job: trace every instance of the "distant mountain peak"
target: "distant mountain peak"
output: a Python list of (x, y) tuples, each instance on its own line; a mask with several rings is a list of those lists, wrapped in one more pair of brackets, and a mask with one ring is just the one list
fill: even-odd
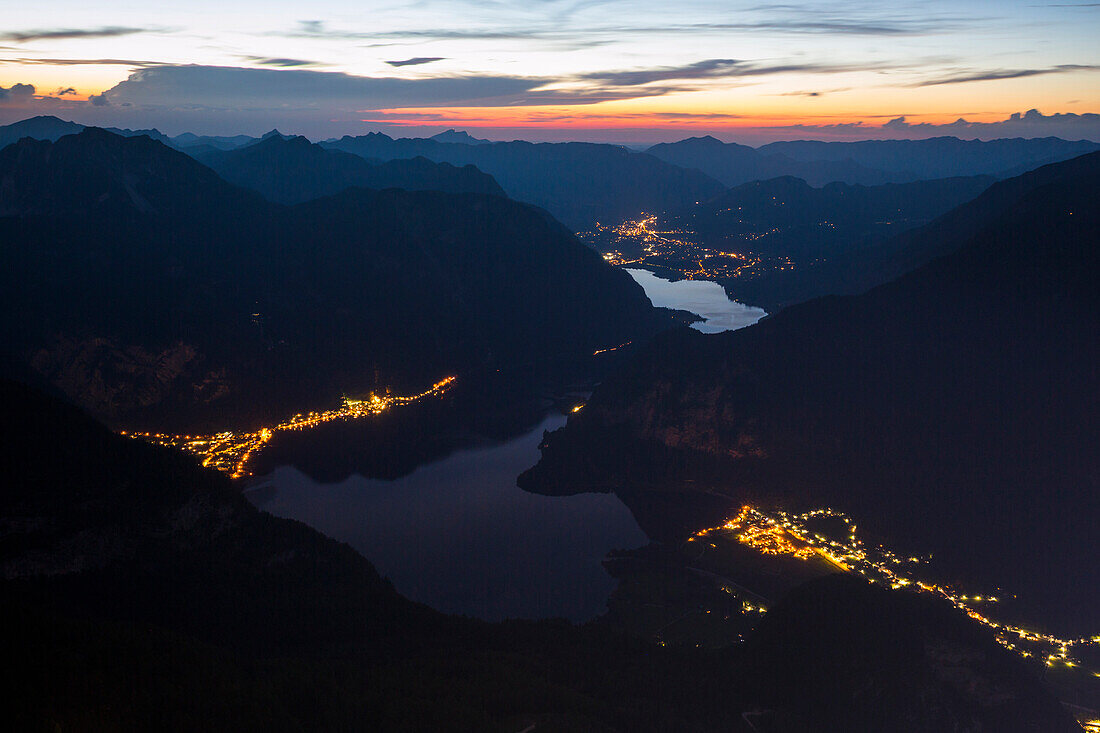
[(212, 171), (185, 155), (145, 135), (127, 137), (99, 127), (84, 127), (79, 132), (62, 136), (55, 141), (24, 139), (0, 151), (0, 179), (6, 183), (0, 198), (0, 216), (60, 215), (76, 212), (89, 213), (95, 211), (120, 213), (126, 211), (180, 215), (201, 206), (229, 206), (251, 196), (219, 179)]
[(438, 142), (475, 145), (485, 144), (491, 141), (474, 137), (465, 131), (462, 131), (451, 128), (450, 129), (432, 136), (429, 138)]
[(52, 115), (41, 115), (21, 120), (6, 126), (0, 126), (0, 148), (26, 137), (42, 140), (55, 140), (63, 136), (79, 132), (84, 126), (74, 122), (64, 120)]

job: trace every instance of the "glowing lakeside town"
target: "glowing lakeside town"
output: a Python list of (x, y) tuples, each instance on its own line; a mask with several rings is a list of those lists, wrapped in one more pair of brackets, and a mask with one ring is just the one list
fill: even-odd
[[(627, 220), (616, 226), (597, 225), (593, 231), (577, 233), (578, 238), (597, 249), (608, 263), (614, 266), (644, 266), (666, 271), (682, 279), (724, 280), (759, 274), (765, 270), (794, 269), (794, 263), (787, 257), (765, 257), (748, 252), (724, 251), (710, 248), (690, 240), (691, 232), (676, 230), (657, 230), (658, 216), (643, 212), (635, 219)], [(768, 231), (745, 237), (748, 242), (768, 235)]]

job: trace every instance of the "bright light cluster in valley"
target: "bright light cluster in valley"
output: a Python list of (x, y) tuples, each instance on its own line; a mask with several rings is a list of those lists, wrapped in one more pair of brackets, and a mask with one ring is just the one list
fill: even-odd
[(235, 479), (249, 475), (247, 468), (250, 459), (279, 431), (309, 429), (330, 421), (355, 419), (381, 414), (392, 407), (406, 405), (429, 397), (440, 396), (452, 386), (457, 377), (449, 376), (417, 395), (401, 396), (371, 394), (366, 400), (345, 398), (338, 409), (296, 415), (282, 423), (250, 433), (224, 432), (208, 436), (177, 435), (143, 432), (121, 433), (130, 437), (165, 446), (175, 447), (202, 458), (202, 466), (214, 468), (228, 474)]
[[(1042, 659), (1048, 667), (1057, 664), (1073, 667), (1079, 663), (1070, 655), (1073, 648), (1100, 644), (1100, 636), (1066, 639), (1000, 622), (977, 610), (976, 606), (999, 603), (997, 596), (966, 594), (952, 588), (923, 580), (915, 573), (924, 562), (918, 557), (902, 557), (883, 547), (868, 549), (857, 535), (857, 527), (849, 516), (831, 509), (817, 509), (801, 514), (789, 514), (780, 510), (771, 515), (750, 506), (744, 506), (737, 516), (716, 527), (700, 530), (686, 540), (692, 542), (713, 535), (726, 536), (763, 554), (790, 557), (807, 560), (816, 556), (843, 571), (857, 572), (875, 583), (880, 583), (892, 588), (932, 594), (943, 598), (976, 621), (992, 629), (999, 643), (1023, 656)], [(809, 523), (823, 518), (842, 522), (847, 532), (842, 539), (830, 538), (812, 530)]]
[[(672, 271), (684, 279), (705, 279), (716, 280), (746, 277), (771, 269), (793, 269), (794, 263), (788, 258), (766, 258), (747, 252), (729, 252), (712, 249), (686, 239), (690, 232), (680, 231), (656, 231), (658, 217), (644, 212), (636, 219), (628, 220), (614, 227), (597, 224), (595, 231), (578, 233), (578, 237), (598, 250), (609, 264), (616, 266), (652, 266)], [(766, 236), (768, 231), (743, 237), (748, 241)]]

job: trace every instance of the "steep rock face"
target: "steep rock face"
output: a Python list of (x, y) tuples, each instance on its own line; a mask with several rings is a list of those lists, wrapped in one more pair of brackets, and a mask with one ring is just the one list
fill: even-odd
[[(1033, 617), (1074, 632), (1089, 633), (1098, 569), (1083, 560), (1090, 518), (1097, 510), (1097, 453), (1089, 447), (1099, 440), (1096, 324), (1100, 316), (1094, 281), (1100, 273), (1097, 196), (1100, 191), (1100, 156), (1094, 154), (1044, 170), (1045, 184), (1025, 186), (955, 252), (861, 296), (810, 301), (735, 333), (706, 336), (684, 331), (659, 338), (628, 370), (601, 385), (581, 413), (546, 441), (542, 463), (523, 478), (523, 485), (550, 493), (592, 489), (647, 492), (682, 491), (775, 501), (804, 507), (830, 505), (860, 514), (860, 523), (926, 553), (970, 581), (1010, 589), (1033, 602)], [(1043, 557), (1068, 558), (1053, 567)]]
[(31, 368), (65, 393), (79, 399), (81, 404), (100, 415), (115, 417), (165, 402), (172, 393), (190, 391), (199, 399), (209, 402), (226, 396), (229, 388), (222, 373), (201, 370), (202, 359), (193, 346), (180, 342), (170, 345), (158, 352), (151, 352), (139, 345), (120, 347), (109, 339), (92, 337), (82, 339), (71, 336), (59, 335), (31, 354), (28, 361)]

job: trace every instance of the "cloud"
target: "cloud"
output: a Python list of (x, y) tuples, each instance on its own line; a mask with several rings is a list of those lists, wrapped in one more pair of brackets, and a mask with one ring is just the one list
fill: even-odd
[(0, 86), (0, 104), (20, 104), (32, 100), (34, 96), (36, 89), (32, 84), (16, 83), (6, 89)]
[(77, 95), (78, 93), (75, 88), (71, 87), (67, 87), (65, 88), (60, 88), (55, 91), (53, 96), (58, 97), (63, 97), (69, 95)]
[(1052, 67), (1036, 69), (1026, 69), (994, 70), (971, 72), (937, 78), (916, 83), (911, 86), (920, 87), (972, 82), (1011, 79), (1033, 76), (1081, 71), (1100, 71), (1100, 65), (1065, 64)]
[(409, 59), (393, 61), (385, 61), (386, 64), (394, 67), (398, 67), (420, 65), (431, 63), (442, 60), (445, 60), (444, 57), (415, 57)]
[(801, 90), (777, 93), (772, 96), (793, 96), (809, 98), (816, 98), (824, 96), (827, 94), (833, 94), (852, 90), (851, 86), (836, 88), (817, 90)]
[(384, 32), (370, 32), (330, 29), (320, 20), (299, 21), (297, 29), (275, 34), (298, 38), (322, 38), (345, 40), (401, 39), (482, 40), (502, 40), (522, 38), (541, 34), (536, 28), (525, 31), (518, 29), (481, 30), (442, 29), (392, 31)]
[(140, 60), (109, 58), (76, 59), (70, 58), (14, 58), (8, 62), (24, 65), (78, 66), (83, 65), (111, 65), (135, 67), (143, 67), (164, 65), (163, 62)]
[[(561, 14), (547, 16), (537, 21), (521, 25), (507, 24), (482, 28), (441, 27), (382, 31), (364, 31), (330, 28), (321, 20), (299, 21), (296, 28), (274, 34), (298, 38), (324, 38), (345, 40), (402, 41), (462, 40), (479, 41), (545, 41), (569, 44), (574, 47), (601, 45), (633, 35), (678, 35), (723, 34), (731, 32), (772, 33), (787, 35), (817, 35), (914, 36), (962, 29), (990, 19), (955, 15), (935, 16), (925, 13), (904, 17), (895, 12), (888, 15), (809, 11), (803, 6), (777, 4), (756, 6), (738, 14), (765, 13), (776, 17), (734, 22), (676, 23), (660, 25), (622, 23), (618, 24), (588, 25), (565, 21)], [(570, 10), (576, 10), (583, 3), (578, 3)]]
[(895, 117), (881, 125), (870, 125), (862, 122), (816, 125), (800, 124), (770, 128), (771, 139), (793, 139), (797, 136), (807, 134), (826, 139), (847, 139), (922, 138), (938, 136), (954, 136), (966, 139), (994, 139), (1010, 137), (1024, 137), (1028, 138), (1052, 136), (1073, 140), (1084, 139), (1100, 141), (1100, 113), (1059, 113), (1045, 115), (1034, 108), (1024, 113), (1013, 113), (1003, 120), (991, 122), (975, 122), (960, 118), (950, 123), (912, 123), (904, 116)]
[(661, 67), (637, 70), (595, 72), (584, 74), (580, 78), (615, 86), (632, 86), (648, 84), (659, 81), (669, 81), (759, 76), (796, 72), (803, 73), (838, 73), (867, 70), (883, 70), (883, 65), (870, 66), (804, 63), (768, 65), (738, 59), (709, 59), (678, 67)]
[(320, 66), (325, 65), (318, 62), (298, 59), (288, 58), (253, 56), (242, 56), (241, 58), (248, 60), (261, 65), (285, 68), (306, 67)]
[(290, 111), (343, 112), (409, 107), (456, 106), (523, 106), (557, 104), (584, 104), (656, 96), (690, 88), (683, 85), (630, 85), (592, 84), (593, 79), (578, 78), (562, 79), (485, 75), (448, 75), (424, 78), (366, 77), (337, 72), (290, 69), (285, 70), (231, 67), (165, 65), (137, 70), (129, 78), (107, 91), (113, 103), (163, 109), (204, 109), (227, 113), (235, 111)]
[(126, 102), (135, 106), (224, 110), (280, 111), (309, 109), (323, 111), (354, 110), (409, 106), (453, 105), (462, 103), (507, 104), (520, 102), (524, 94), (544, 84), (545, 80), (505, 76), (449, 76), (419, 79), (353, 76), (345, 73), (294, 69), (286, 70), (188, 65), (155, 67), (138, 70), (107, 92), (114, 104)]
[(96, 94), (90, 95), (88, 100), (94, 107), (102, 107), (111, 106), (105, 92), (104, 94), (94, 95)]
[(115, 26), (107, 26), (93, 29), (74, 29), (70, 28), (38, 29), (0, 33), (0, 40), (23, 43), (31, 41), (46, 40), (89, 39), (115, 37), (136, 34), (150, 31), (155, 29)]

